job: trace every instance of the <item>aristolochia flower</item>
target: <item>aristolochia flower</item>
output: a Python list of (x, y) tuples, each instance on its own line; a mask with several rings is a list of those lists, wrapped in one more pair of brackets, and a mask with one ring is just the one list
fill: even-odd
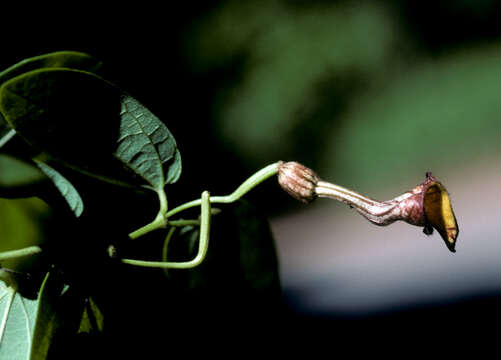
[(455, 253), (455, 244), (459, 231), (456, 219), (451, 204), (449, 194), (445, 188), (430, 172), (426, 172), (426, 181), (407, 192), (391, 200), (381, 202), (364, 196), (358, 193), (340, 186), (320, 180), (312, 170), (295, 162), (288, 162), (279, 164), (278, 180), (283, 189), (297, 199), (306, 202), (312, 201), (317, 197), (331, 198), (345, 203), (354, 208), (363, 216), (375, 225), (386, 226), (398, 220), (402, 220), (410, 224), (423, 227), (423, 232), (429, 236), (435, 228), (439, 233), (450, 251)]

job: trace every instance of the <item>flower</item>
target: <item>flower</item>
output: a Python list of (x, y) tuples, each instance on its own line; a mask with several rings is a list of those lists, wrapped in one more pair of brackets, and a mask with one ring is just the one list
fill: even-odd
[(318, 197), (331, 198), (342, 202), (357, 210), (360, 214), (373, 223), (380, 226), (386, 226), (398, 220), (402, 220), (412, 225), (423, 227), (423, 232), (428, 235), (432, 234), (434, 228), (439, 233), (450, 251), (455, 253), (455, 245), (459, 230), (451, 204), (450, 197), (446, 189), (430, 172), (426, 172), (426, 180), (409, 191), (391, 200), (381, 202), (362, 195), (356, 192), (334, 184), (320, 180), (312, 170), (295, 162), (288, 162), (279, 164), (279, 183), (284, 190), (297, 199), (304, 202), (311, 202)]

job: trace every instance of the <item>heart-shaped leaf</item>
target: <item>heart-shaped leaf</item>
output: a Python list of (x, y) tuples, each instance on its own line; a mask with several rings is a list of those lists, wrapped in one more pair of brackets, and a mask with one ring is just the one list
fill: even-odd
[(145, 185), (158, 191), (166, 184), (175, 182), (179, 177), (181, 170), (181, 159), (174, 138), (162, 122), (136, 100), (113, 85), (94, 74), (82, 71), (65, 69), (44, 69), (28, 72), (7, 81), (0, 88), (0, 111), (9, 123), (28, 143), (44, 152), (53, 159), (82, 172), (111, 182), (136, 186)]
[[(70, 51), (60, 51), (25, 59), (1, 72), (0, 73), (0, 84), (1, 84), (15, 77), (27, 72), (39, 69), (48, 68), (64, 68), (88, 71), (95, 74), (99, 74), (102, 68), (102, 62), (85, 53)], [(3, 139), (9, 132), (12, 129), (0, 113), (0, 145)]]
[(116, 151), (116, 156), (137, 173), (152, 186), (155, 190), (159, 190), (163, 188), (165, 184), (174, 183), (179, 178), (181, 171), (181, 163), (180, 154), (177, 148), (176, 143), (172, 135), (163, 123), (147, 109), (134, 99), (128, 95), (124, 95), (121, 100), (122, 106), (120, 130), (120, 137), (118, 141), (118, 147)]
[(48, 68), (64, 68), (88, 71), (92, 73), (99, 74), (102, 67), (102, 62), (87, 54), (81, 52), (71, 51), (59, 51), (25, 59), (10, 67), (0, 73), (0, 84), (1, 84), (8, 80), (27, 72), (39, 69)]

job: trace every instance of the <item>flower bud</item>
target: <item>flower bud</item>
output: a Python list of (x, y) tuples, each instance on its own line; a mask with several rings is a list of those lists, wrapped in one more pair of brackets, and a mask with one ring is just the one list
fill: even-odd
[(305, 203), (308, 203), (316, 199), (317, 195), (315, 189), (319, 179), (315, 173), (310, 169), (296, 162), (281, 162), (278, 167), (278, 181), (281, 187), (293, 197)]

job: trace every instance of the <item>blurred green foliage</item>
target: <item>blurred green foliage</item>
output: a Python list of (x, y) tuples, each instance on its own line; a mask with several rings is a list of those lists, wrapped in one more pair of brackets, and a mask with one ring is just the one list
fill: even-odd
[[(391, 177), (393, 182), (423, 176), (425, 171), (432, 170), (438, 174), (482, 157), (494, 156), (501, 150), (497, 136), (501, 130), (499, 96), (501, 88), (500, 45), (484, 43), (498, 34), (484, 20), (493, 17), (498, 5), (491, 1), (466, 1), (435, 4), (386, 1), (226, 1), (193, 23), (183, 39), (183, 49), (191, 70), (202, 77), (212, 73), (221, 75), (213, 92), (211, 108), (216, 135), (251, 169), (278, 159), (300, 161), (316, 169), (322, 177), (350, 186), (375, 188), (383, 186)], [(433, 50), (441, 45), (440, 52)], [(461, 28), (468, 24), (476, 26)]]
[[(49, 207), (41, 200), (37, 198), (15, 199), (0, 199), (0, 252), (4, 251), (20, 249), (21, 248), (40, 244), (44, 242), (46, 225), (44, 225), (50, 215)], [(36, 255), (28, 257), (12, 259), (2, 262), (1, 266), (10, 269), (18, 271), (27, 271), (32, 263), (35, 263), (38, 258)]]
[(340, 176), (348, 183), (358, 179), (370, 179), (381, 185), (372, 175), (383, 172), (401, 179), (405, 173), (415, 178), (426, 170), (448, 171), (483, 158), (493, 158), (501, 152), (499, 139), (501, 106), (501, 45), (458, 51), (438, 60), (420, 64), (394, 77), (390, 83), (380, 89), (374, 89), (361, 98), (359, 104), (343, 117), (344, 126), (340, 132), (329, 134), (338, 139), (325, 149), (324, 165), (332, 174), (336, 171), (329, 163), (329, 158), (338, 158), (337, 166), (344, 171)]
[[(332, 115), (328, 118), (325, 113), (338, 114), (343, 101), (358, 86), (350, 83), (361, 81), (377, 73), (382, 66), (391, 61), (390, 54), (394, 44), (394, 23), (387, 12), (380, 7), (367, 3), (360, 6), (318, 5), (298, 9), (276, 1), (266, 2), (231, 2), (198, 25), (187, 43), (189, 55), (196, 71), (204, 71), (235, 60), (239, 56), (245, 57), (239, 78), (231, 89), (223, 90), (217, 109), (216, 126), (224, 139), (247, 161), (255, 166), (272, 161), (278, 156), (292, 155), (298, 147), (309, 150), (303, 146), (323, 137), (323, 123), (332, 122)], [(311, 128), (308, 134), (303, 133), (305, 123), (316, 123), (320, 131)], [(299, 134), (311, 136), (313, 139), (305, 139)]]
[(17, 188), (32, 185), (45, 179), (45, 177), (41, 171), (31, 164), (8, 155), (0, 154), (0, 189), (4, 192), (8, 193), (8, 188)]

